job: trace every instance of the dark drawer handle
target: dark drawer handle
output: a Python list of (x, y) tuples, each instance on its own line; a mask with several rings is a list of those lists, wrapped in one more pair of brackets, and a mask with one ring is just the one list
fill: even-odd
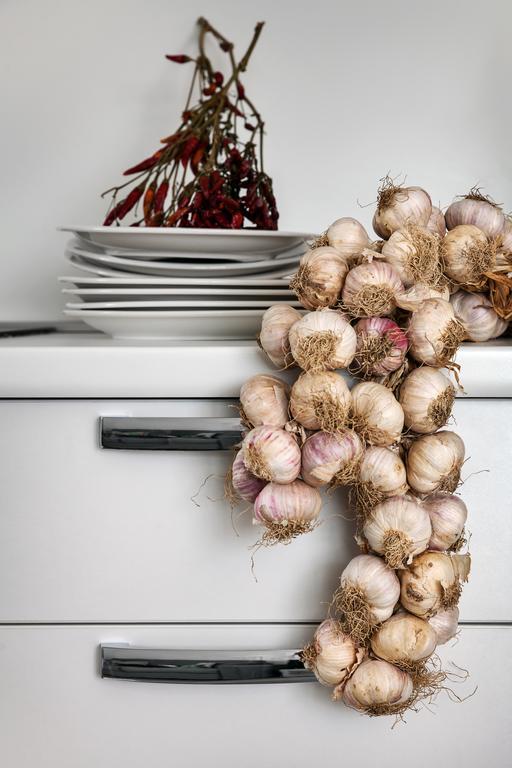
[(105, 678), (143, 682), (202, 684), (247, 684), (311, 682), (315, 680), (314, 674), (305, 668), (296, 650), (260, 651), (194, 651), (174, 650), (133, 647), (128, 645), (101, 645), (101, 676)]
[(198, 417), (168, 418), (152, 417), (144, 418), (122, 417), (100, 417), (100, 443), (102, 448), (109, 449), (129, 450), (186, 451), (230, 450), (242, 440), (242, 428), (239, 418), (206, 418)]

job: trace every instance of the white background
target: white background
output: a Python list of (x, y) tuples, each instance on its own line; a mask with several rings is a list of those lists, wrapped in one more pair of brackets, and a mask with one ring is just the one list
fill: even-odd
[(374, 201), (378, 179), (388, 172), (407, 174), (408, 181), (425, 186), (442, 206), (477, 182), (512, 210), (510, 131), (512, 121), (510, 33), (512, 6), (509, 0), (433, 0), (422, 4), (408, 0), (301, 1), (295, 0), (215, 0), (0, 0), (0, 70), (1, 96), (0, 187), (2, 220), (0, 302), (1, 319), (57, 318), (62, 304), (55, 277), (69, 272), (62, 255), (67, 236), (55, 230), (63, 223), (101, 223), (105, 207), (98, 194), (119, 180), (121, 171), (154, 151), (160, 137), (173, 132), (186, 94), (190, 70), (165, 61), (164, 53), (194, 53), (195, 19), (203, 13), (243, 50), (258, 19), (267, 22), (244, 82), (267, 122), (266, 167), (274, 178), (283, 229), (321, 230), (340, 215), (356, 215), (369, 225), (374, 207), (358, 207)]

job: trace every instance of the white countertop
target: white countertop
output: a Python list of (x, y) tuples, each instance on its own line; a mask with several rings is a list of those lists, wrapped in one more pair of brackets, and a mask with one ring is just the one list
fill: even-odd
[[(59, 333), (0, 339), (0, 398), (198, 398), (237, 397), (242, 383), (250, 376), (260, 372), (273, 372), (286, 378), (295, 376), (297, 372), (278, 373), (254, 341), (198, 341), (190, 342), (115, 340), (100, 333)], [(465, 343), (460, 349), (455, 360), (461, 365), (461, 380), (467, 397), (512, 397), (512, 337), (479, 344)]]

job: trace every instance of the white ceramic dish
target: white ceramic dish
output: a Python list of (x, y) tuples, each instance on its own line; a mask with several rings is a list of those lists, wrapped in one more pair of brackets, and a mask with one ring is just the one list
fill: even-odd
[(192, 302), (210, 297), (217, 301), (254, 300), (265, 301), (268, 305), (278, 302), (296, 303), (296, 297), (292, 292), (285, 289), (245, 288), (228, 289), (224, 288), (184, 288), (74, 288), (62, 289), (62, 293), (71, 301), (78, 298), (87, 303), (98, 301), (152, 301), (156, 300)]
[(201, 252), (216, 253), (263, 253), (274, 254), (296, 247), (309, 240), (314, 239), (316, 235), (304, 232), (288, 232), (284, 231), (201, 229), (126, 227), (83, 226), (61, 226), (59, 230), (73, 233), (103, 248), (125, 248), (152, 251), (167, 251), (194, 252), (196, 255)]
[(262, 309), (231, 311), (222, 310), (198, 311), (193, 312), (181, 311), (107, 311), (63, 310), (66, 316), (81, 320), (90, 326), (115, 338), (148, 340), (161, 339), (175, 340), (254, 339), (260, 329)]
[(283, 278), (271, 279), (257, 276), (218, 278), (193, 277), (185, 278), (169, 278), (154, 276), (125, 276), (115, 273), (116, 277), (94, 277), (87, 275), (62, 276), (58, 278), (59, 282), (74, 285), (78, 288), (91, 289), (109, 288), (114, 289), (123, 288), (134, 289), (187, 287), (192, 291), (200, 287), (225, 287), (231, 290), (235, 288), (248, 289), (258, 288), (275, 289), (279, 291), (288, 291), (288, 281)]
[(173, 261), (177, 260), (199, 262), (251, 262), (272, 259), (278, 260), (285, 257), (294, 255), (300, 257), (305, 251), (307, 247), (304, 243), (276, 254), (262, 253), (252, 253), (206, 252), (168, 251), (164, 252), (123, 249), (97, 248), (91, 243), (75, 237), (67, 246), (78, 255), (85, 255), (89, 252), (130, 259), (154, 261)]
[(191, 311), (206, 309), (223, 309), (229, 311), (236, 309), (260, 309), (264, 310), (269, 307), (271, 303), (279, 303), (288, 304), (296, 308), (301, 306), (298, 301), (291, 301), (271, 302), (263, 300), (245, 300), (241, 299), (225, 300), (200, 300), (194, 298), (190, 300), (176, 300), (120, 301), (104, 301), (81, 303), (83, 302), (70, 302), (66, 304), (66, 309), (74, 310), (81, 309), (88, 312), (98, 310), (160, 310), (187, 309)]

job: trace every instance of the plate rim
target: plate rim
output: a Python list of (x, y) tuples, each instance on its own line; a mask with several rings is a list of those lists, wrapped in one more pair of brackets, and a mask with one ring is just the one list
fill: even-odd
[(125, 234), (131, 233), (136, 237), (142, 234), (176, 234), (188, 236), (196, 235), (203, 236), (220, 236), (229, 237), (234, 235), (239, 236), (255, 236), (259, 237), (266, 236), (291, 237), (307, 239), (314, 239), (320, 235), (309, 232), (296, 232), (289, 230), (235, 229), (182, 228), (176, 227), (136, 227), (124, 226), (114, 227), (98, 225), (91, 226), (85, 225), (59, 225), (56, 231), (71, 232), (92, 232), (100, 234), (114, 233)]

